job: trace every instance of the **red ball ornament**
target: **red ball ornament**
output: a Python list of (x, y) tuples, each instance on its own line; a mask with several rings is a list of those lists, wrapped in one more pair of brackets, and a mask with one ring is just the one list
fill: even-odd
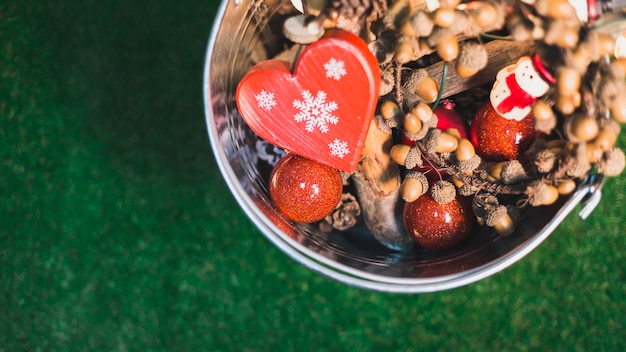
[(287, 217), (295, 222), (309, 223), (321, 220), (333, 211), (340, 200), (343, 188), (342, 176), (338, 170), (309, 159), (290, 153), (281, 159), (275, 166), (270, 177), (269, 190), (271, 198), (278, 209)]
[(536, 138), (534, 123), (531, 111), (534, 102), (546, 93), (554, 82), (554, 78), (542, 63), (538, 55), (521, 57), (517, 62), (502, 69), (498, 73), (490, 94), (489, 101), (478, 110), (472, 122), (470, 133), (471, 139), (478, 155), (489, 161), (500, 161), (520, 159)]
[(471, 232), (475, 221), (470, 198), (457, 195), (455, 199), (448, 203), (444, 204), (437, 203), (429, 193), (423, 195), (415, 201), (410, 203), (405, 204), (403, 212), (404, 226), (409, 235), (420, 245), (426, 248), (439, 250), (449, 248), (457, 244), (467, 237)]
[(487, 101), (477, 112), (472, 123), (470, 131), (470, 140), (476, 149), (476, 153), (487, 161), (501, 161), (519, 159), (523, 156), (524, 152), (532, 145), (536, 137), (536, 132), (534, 126), (534, 120), (531, 113), (519, 121), (512, 119), (507, 119), (498, 114), (491, 103)]

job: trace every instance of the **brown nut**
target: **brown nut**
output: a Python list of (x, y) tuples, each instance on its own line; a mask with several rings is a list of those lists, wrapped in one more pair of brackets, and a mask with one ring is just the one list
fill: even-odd
[(405, 64), (411, 61), (413, 57), (414, 53), (414, 50), (412, 46), (407, 43), (400, 43), (396, 48), (394, 56), (396, 61), (401, 64)]
[(439, 138), (439, 141), (435, 150), (435, 152), (440, 153), (448, 153), (453, 152), (457, 149), (458, 143), (458, 139), (452, 135), (446, 132), (442, 132)]
[(458, 143), (458, 145), (455, 151), (455, 155), (458, 161), (465, 161), (470, 159), (476, 155), (475, 149), (472, 143), (467, 139), (460, 139)]
[(571, 117), (571, 121), (568, 121), (569, 133), (580, 141), (585, 142), (591, 141), (598, 135), (599, 131), (599, 127), (597, 122), (595, 118), (589, 115), (585, 114), (582, 114)]
[(412, 202), (416, 200), (421, 196), (427, 191), (424, 187), (424, 182), (418, 178), (410, 177), (406, 177), (402, 182), (400, 191), (402, 199), (406, 202)]
[(426, 76), (416, 85), (415, 92), (418, 96), (428, 103), (433, 103), (437, 98), (439, 94), (439, 86), (432, 77)]
[(413, 134), (418, 133), (422, 128), (423, 124), (419, 117), (414, 114), (409, 112), (405, 116), (403, 121), (403, 125), (405, 132)]
[(426, 122), (430, 121), (433, 116), (434, 115), (432, 110), (429, 105), (424, 102), (420, 102), (414, 106), (411, 110), (411, 114), (412, 113), (418, 117), (419, 117), (421, 121), (426, 123)]
[(457, 40), (455, 36), (449, 35), (444, 38), (436, 44), (436, 51), (440, 58), (445, 61), (451, 61), (458, 57), (459, 51), (459, 45)]
[(576, 182), (572, 179), (568, 179), (559, 183), (557, 186), (558, 193), (561, 195), (568, 195), (572, 193), (576, 188)]
[(557, 77), (557, 87), (559, 94), (565, 95), (569, 96), (580, 89), (581, 79), (581, 74), (576, 70), (572, 68), (566, 67), (562, 67), (559, 71)]
[(404, 144), (395, 144), (390, 150), (390, 155), (391, 159), (395, 161), (398, 164), (404, 166), (408, 154), (411, 148), (411, 146)]
[(454, 23), (455, 19), (455, 12), (454, 8), (450, 7), (440, 8), (435, 11), (433, 17), (433, 23), (440, 27), (445, 28), (450, 27)]

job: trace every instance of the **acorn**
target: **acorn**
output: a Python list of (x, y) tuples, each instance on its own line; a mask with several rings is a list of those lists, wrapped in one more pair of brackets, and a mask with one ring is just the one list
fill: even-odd
[(447, 153), (454, 152), (458, 145), (458, 139), (448, 133), (442, 131), (436, 128), (432, 128), (428, 133), (424, 140), (426, 149), (428, 152), (443, 153)]
[(617, 176), (622, 173), (626, 165), (626, 157), (624, 153), (621, 149), (617, 148), (613, 148), (607, 152), (607, 156), (598, 163), (598, 172), (599, 172), (607, 176)]
[(576, 92), (571, 95), (558, 95), (554, 107), (560, 112), (564, 115), (570, 115), (580, 106), (580, 102), (581, 98), (580, 92)]
[(488, 60), (488, 54), (484, 46), (477, 43), (468, 42), (460, 46), (458, 57), (456, 63), (456, 70), (460, 77), (467, 78), (472, 76), (487, 66)]
[(598, 146), (602, 151), (607, 151), (611, 149), (615, 144), (619, 135), (616, 131), (609, 128), (602, 128), (598, 133), (594, 140), (592, 142), (593, 144)]
[(401, 31), (404, 35), (416, 37), (425, 37), (431, 34), (434, 24), (430, 14), (423, 10), (419, 10), (412, 13), (405, 21), (401, 28)]
[(442, 60), (447, 61), (451, 61), (458, 57), (459, 51), (459, 43), (454, 35), (448, 35), (442, 39), (436, 44), (435, 48), (437, 53)]
[(407, 156), (409, 153), (412, 147), (408, 145), (404, 144), (395, 144), (390, 150), (390, 158), (398, 164), (404, 166), (406, 161)]
[(433, 14), (433, 23), (438, 26), (444, 28), (450, 27), (454, 23), (455, 19), (455, 11), (453, 7), (439, 7)]
[(626, 99), (617, 99), (611, 104), (610, 111), (612, 117), (617, 121), (621, 123), (626, 123)]
[(485, 223), (486, 225), (494, 228), (498, 234), (504, 237), (511, 235), (515, 230), (515, 225), (513, 220), (508, 213), (506, 206), (501, 205), (496, 207), (495, 207), (488, 210), (485, 217)]
[(550, 205), (556, 202), (559, 196), (558, 190), (555, 186), (544, 183), (540, 181), (536, 181), (527, 187), (527, 193), (530, 197), (529, 200), (531, 205), (534, 206)]
[(400, 191), (402, 199), (406, 202), (412, 202), (416, 200), (420, 197), (427, 192), (429, 187), (427, 178), (420, 172), (415, 171), (411, 171), (405, 175), (401, 185)]
[(380, 112), (384, 120), (389, 120), (395, 119), (399, 117), (404, 113), (402, 111), (396, 103), (390, 100), (386, 100), (381, 104), (380, 108)]
[(536, 11), (543, 16), (545, 16), (554, 19), (569, 19), (577, 16), (576, 11), (574, 7), (570, 4), (568, 0), (536, 0), (535, 5)]
[(413, 134), (418, 133), (422, 128), (423, 124), (419, 117), (414, 114), (409, 112), (405, 116), (403, 122), (404, 131), (408, 133)]
[(436, 117), (429, 105), (424, 102), (419, 102), (419, 103), (412, 107), (410, 111), (413, 114), (419, 118), (422, 122), (427, 123), (431, 121), (434, 117)]
[(576, 182), (572, 179), (567, 179), (558, 183), (557, 188), (559, 194), (562, 195), (568, 195), (572, 193), (576, 188)]
[(604, 152), (599, 145), (597, 145), (593, 143), (585, 143), (585, 150), (587, 159), (589, 163), (595, 163), (602, 159)]
[(454, 152), (457, 161), (466, 161), (472, 159), (476, 155), (476, 151), (473, 144), (467, 138), (460, 139), (456, 149)]
[(566, 120), (564, 126), (564, 130), (570, 141), (575, 142), (587, 142), (593, 140), (599, 134), (599, 127), (598, 123), (594, 117), (587, 114), (582, 113), (571, 117)]
[(502, 20), (502, 18), (496, 5), (489, 1), (474, 1), (467, 4), (467, 9), (471, 19), (477, 25), (482, 29), (489, 28), (495, 24)]
[(550, 23), (544, 37), (544, 42), (549, 45), (555, 45), (561, 48), (566, 49), (573, 49), (577, 46), (579, 41), (579, 37), (578, 28), (573, 27), (564, 21), (557, 20)]
[(405, 79), (402, 88), (406, 95), (413, 93), (428, 103), (433, 103), (437, 98), (439, 94), (439, 87), (432, 77), (430, 77), (425, 69), (416, 69), (411, 71), (409, 75)]
[(532, 113), (534, 118), (535, 126), (535, 130), (548, 134), (556, 127), (557, 123), (557, 118), (552, 109), (544, 100), (539, 100), (533, 104)]
[(400, 64), (405, 64), (411, 61), (413, 57), (415, 52), (413, 46), (405, 42), (403, 42), (398, 44), (395, 51), (394, 56), (396, 61)]
[(572, 68), (568, 67), (563, 67), (558, 71), (557, 78), (557, 89), (559, 94), (568, 96), (573, 94), (580, 89), (581, 81), (581, 74), (576, 70)]

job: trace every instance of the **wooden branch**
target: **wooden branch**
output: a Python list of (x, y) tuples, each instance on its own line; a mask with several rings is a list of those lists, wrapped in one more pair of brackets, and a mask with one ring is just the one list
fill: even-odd
[(413, 247), (414, 242), (405, 231), (402, 218), (402, 208), (404, 204), (400, 196), (400, 174), (398, 165), (391, 159), (389, 151), (393, 145), (392, 135), (379, 127), (379, 119), (373, 118), (362, 153), (362, 159), (352, 177), (361, 206), (363, 217), (366, 225), (374, 237), (382, 244), (389, 248), (396, 250), (407, 250)]

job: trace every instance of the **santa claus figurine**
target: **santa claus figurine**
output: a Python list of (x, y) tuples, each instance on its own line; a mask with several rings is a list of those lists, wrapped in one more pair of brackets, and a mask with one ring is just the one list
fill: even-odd
[(538, 55), (522, 57), (514, 64), (508, 66), (499, 71), (490, 94), (490, 100), (477, 111), (471, 126), (470, 137), (479, 155), (489, 161), (499, 161), (519, 159), (532, 143), (535, 138), (534, 122), (531, 113), (532, 107), (535, 101), (546, 93), (555, 80), (542, 63)]

